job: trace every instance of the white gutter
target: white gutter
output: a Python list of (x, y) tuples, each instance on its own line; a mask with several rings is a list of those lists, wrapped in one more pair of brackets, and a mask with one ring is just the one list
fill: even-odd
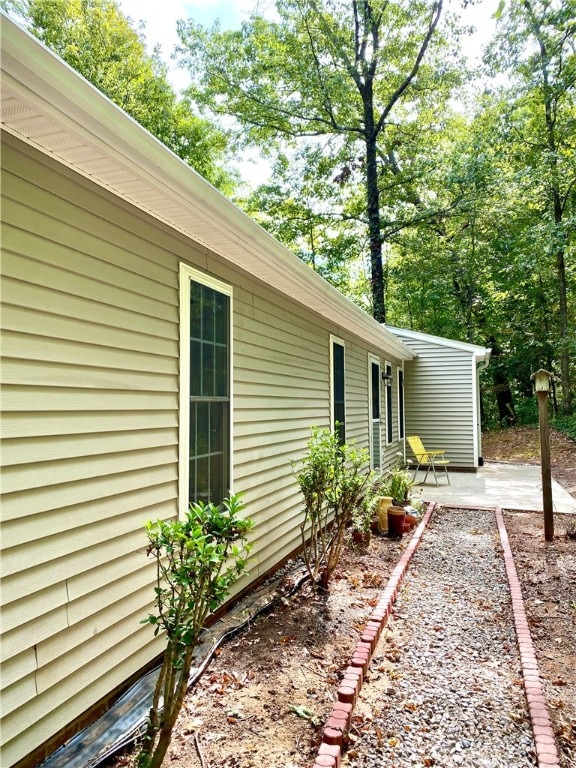
[(2, 128), (186, 236), (273, 289), (287, 296), (326, 319), (338, 329), (352, 333), (400, 360), (411, 360), (415, 355), (405, 344), (314, 272), (93, 86), (31, 35), (2, 13), (0, 27), (2, 50)]

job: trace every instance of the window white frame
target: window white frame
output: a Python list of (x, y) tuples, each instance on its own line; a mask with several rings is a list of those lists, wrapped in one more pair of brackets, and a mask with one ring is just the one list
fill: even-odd
[[(387, 446), (392, 444), (394, 438), (393, 431), (393, 393), (392, 389), (393, 379), (386, 379), (384, 400), (385, 416), (385, 442)], [(393, 364), (387, 360), (384, 363), (384, 370), (385, 374), (393, 375)]]
[(179, 514), (182, 518), (188, 509), (189, 477), (190, 413), (190, 303), (192, 282), (200, 283), (229, 297), (229, 394), (230, 398), (229, 417), (229, 461), (230, 493), (233, 493), (233, 453), (232, 438), (233, 404), (233, 292), (232, 286), (181, 262), (179, 272), (179, 329), (180, 333), (179, 388)]
[[(368, 354), (368, 395), (369, 417), (369, 437), (370, 465), (371, 469), (381, 468), (383, 463), (382, 446), (383, 401), (382, 394), (382, 365), (380, 359), (372, 354)], [(378, 366), (378, 374), (377, 378), (378, 392), (380, 414), (377, 420), (378, 432), (378, 446), (376, 447), (374, 439), (374, 431), (376, 424), (373, 411), (373, 381), (372, 374), (374, 365)], [(375, 451), (378, 450), (378, 461), (375, 460)]]
[(335, 430), (335, 405), (334, 392), (335, 378), (334, 345), (342, 346), (343, 354), (344, 386), (344, 435), (346, 434), (347, 422), (346, 382), (346, 348), (345, 343), (342, 339), (331, 334), (330, 337), (330, 428), (333, 433)]
[(403, 367), (398, 367), (397, 372), (397, 400), (398, 422), (398, 436), (399, 440), (403, 440), (405, 437), (405, 390), (404, 386), (405, 382), (405, 376)]

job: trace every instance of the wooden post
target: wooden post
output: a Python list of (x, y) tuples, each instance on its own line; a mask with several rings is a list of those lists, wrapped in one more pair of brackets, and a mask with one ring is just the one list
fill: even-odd
[(541, 466), (544, 524), (545, 541), (552, 541), (554, 537), (554, 524), (551, 479), (550, 450), (548, 418), (548, 396), (552, 374), (543, 370), (539, 370), (531, 377), (535, 379), (538, 402)]

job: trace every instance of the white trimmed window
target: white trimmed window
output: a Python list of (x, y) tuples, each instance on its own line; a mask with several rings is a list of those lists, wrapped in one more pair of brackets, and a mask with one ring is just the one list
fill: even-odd
[(385, 379), (386, 383), (385, 392), (386, 418), (386, 444), (390, 444), (393, 439), (393, 413), (392, 390), (392, 366), (389, 362), (385, 362)]
[(402, 368), (398, 368), (398, 377), (397, 381), (398, 393), (398, 432), (399, 439), (403, 439), (405, 436), (405, 411), (404, 388), (404, 372)]
[(190, 502), (199, 501), (219, 503), (230, 493), (231, 486), (231, 386), (232, 290), (230, 286), (182, 264), (180, 268), (180, 502), (182, 510), (187, 509)]
[(369, 355), (369, 399), (370, 441), (370, 450), (371, 468), (374, 469), (380, 468), (382, 464), (381, 425), (381, 368), (379, 359)]
[(331, 427), (333, 431), (337, 431), (338, 437), (340, 444), (344, 444), (346, 437), (346, 408), (345, 385), (345, 349), (344, 342), (331, 335), (330, 371), (331, 373)]

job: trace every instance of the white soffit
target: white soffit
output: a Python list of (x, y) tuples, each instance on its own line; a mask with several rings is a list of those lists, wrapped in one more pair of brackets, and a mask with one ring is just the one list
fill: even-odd
[(345, 329), (402, 360), (413, 359), (414, 353), (400, 340), (326, 282), (83, 78), (42, 44), (5, 15), (1, 13), (2, 65), (1, 113), (3, 129), (52, 157), (210, 250), (249, 274), (321, 315), (340, 328)]

